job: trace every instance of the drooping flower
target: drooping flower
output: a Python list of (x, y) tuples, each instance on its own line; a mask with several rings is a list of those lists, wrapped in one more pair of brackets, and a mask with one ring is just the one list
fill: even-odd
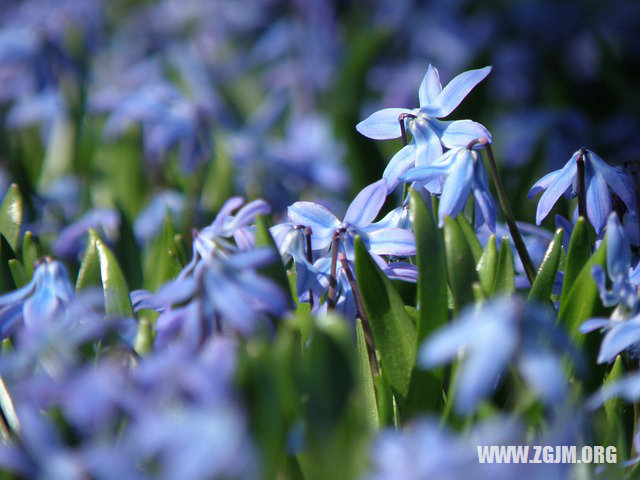
[(74, 290), (71, 284), (65, 267), (59, 262), (46, 258), (36, 267), (31, 282), (19, 289), (0, 296), (0, 338), (4, 339), (12, 335), (23, 325), (28, 330), (37, 330), (53, 320), (71, 301), (74, 297)]
[(563, 168), (549, 173), (536, 182), (532, 187), (529, 193), (529, 199), (544, 190), (544, 192), (539, 201), (536, 214), (536, 223), (539, 225), (563, 193), (568, 198), (575, 198), (578, 193), (577, 177), (578, 171), (577, 163), (579, 156), (584, 160), (587, 216), (598, 234), (602, 231), (612, 210), (610, 189), (620, 197), (630, 211), (635, 214), (636, 209), (631, 182), (627, 174), (608, 165), (596, 154), (588, 149), (577, 150)]
[(459, 376), (456, 382), (455, 407), (462, 413), (470, 413), (480, 401), (489, 395), (503, 376), (503, 372), (510, 362), (514, 362), (526, 383), (546, 404), (551, 404), (563, 398), (567, 387), (562, 365), (562, 355), (571, 348), (568, 339), (556, 328), (554, 319), (550, 318), (549, 312), (537, 306), (528, 304), (518, 296), (496, 298), (478, 308), (470, 307), (459, 315), (453, 324), (441, 330), (426, 340), (419, 353), (419, 362), (423, 367), (430, 368), (455, 360), (460, 351), (464, 353)]
[(474, 87), (490, 73), (491, 67), (467, 71), (455, 77), (443, 90), (436, 67), (429, 65), (419, 89), (419, 97), (420, 107), (415, 109), (399, 108), (388, 108), (377, 111), (358, 124), (355, 128), (363, 135), (376, 140), (386, 140), (400, 137), (402, 133), (400, 123), (401, 118), (405, 127), (412, 135), (413, 139), (392, 158), (383, 175), (391, 191), (395, 188), (401, 175), (413, 166), (429, 165), (443, 154), (443, 147), (450, 148), (465, 147), (473, 140), (483, 137), (491, 139), (490, 133), (481, 125), (470, 120), (448, 121), (438, 120), (451, 114)]
[[(600, 292), (600, 296), (604, 306), (612, 306), (620, 303), (625, 305), (628, 309), (633, 310), (640, 300), (636, 286), (629, 280), (633, 270), (631, 263), (631, 250), (626, 234), (615, 212), (612, 212), (608, 219), (606, 228), (607, 236), (606, 250), (607, 257), (607, 274), (599, 265), (594, 265), (592, 274)], [(608, 272), (613, 287), (609, 292), (606, 287), (606, 278)]]
[(476, 227), (480, 228), (485, 221), (490, 231), (495, 231), (496, 214), (494, 202), (490, 191), (488, 177), (480, 155), (477, 151), (463, 148), (449, 150), (433, 163), (428, 165), (413, 167), (399, 178), (406, 182), (415, 182), (420, 185), (425, 185), (437, 179), (442, 186), (441, 192), (433, 191), (431, 193), (440, 193), (440, 202), (438, 211), (440, 226), (443, 227), (445, 215), (455, 217), (462, 212), (469, 196), (472, 192), (476, 201), (475, 218)]

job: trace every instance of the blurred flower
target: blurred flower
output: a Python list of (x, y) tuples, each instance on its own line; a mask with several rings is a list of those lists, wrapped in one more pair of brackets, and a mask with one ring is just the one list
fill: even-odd
[(140, 242), (144, 242), (156, 236), (160, 231), (167, 215), (169, 214), (174, 224), (178, 222), (185, 208), (185, 201), (184, 197), (180, 192), (173, 190), (166, 190), (156, 194), (146, 208), (138, 214), (134, 224), (134, 230), (136, 237)]
[(563, 399), (567, 388), (561, 360), (566, 351), (571, 349), (569, 341), (555, 326), (555, 319), (551, 318), (548, 311), (525, 302), (517, 296), (494, 299), (479, 307), (469, 307), (459, 315), (453, 324), (437, 332), (424, 342), (419, 353), (419, 362), (422, 367), (429, 368), (454, 361), (461, 351), (463, 358), (456, 383), (455, 408), (464, 415), (472, 412), (479, 402), (490, 394), (501, 380), (508, 365), (514, 362), (527, 385), (546, 403), (551, 405)]
[(443, 185), (441, 191), (432, 191), (432, 193), (441, 193), (438, 213), (440, 228), (444, 225), (445, 216), (456, 217), (464, 209), (470, 193), (473, 192), (476, 202), (475, 217), (475, 225), (478, 229), (486, 222), (490, 231), (495, 231), (496, 217), (495, 205), (490, 191), (488, 177), (481, 158), (478, 152), (464, 148), (449, 150), (438, 159), (429, 165), (414, 167), (401, 176), (400, 180), (407, 182), (416, 182), (420, 185), (425, 185), (437, 179)]
[(56, 255), (63, 258), (72, 259), (78, 256), (83, 250), (85, 246), (87, 233), (89, 229), (93, 229), (102, 234), (102, 237), (109, 241), (113, 242), (117, 237), (120, 223), (120, 217), (117, 211), (110, 209), (93, 209), (82, 217), (66, 227), (61, 231), (55, 243), (53, 244), (52, 249)]
[(408, 126), (408, 130), (413, 136), (413, 140), (392, 158), (383, 175), (389, 186), (390, 191), (396, 187), (399, 177), (412, 166), (428, 165), (441, 156), (444, 148), (465, 147), (473, 140), (484, 137), (490, 140), (491, 136), (483, 126), (470, 120), (452, 121), (442, 121), (438, 119), (449, 115), (461, 102), (475, 86), (489, 74), (491, 67), (465, 72), (455, 77), (443, 90), (436, 67), (429, 65), (419, 90), (420, 107), (415, 109), (397, 108), (388, 108), (375, 112), (355, 127), (363, 135), (376, 140), (396, 139), (402, 135), (400, 120)]
[(23, 324), (26, 329), (36, 331), (53, 320), (70, 303), (74, 296), (74, 290), (71, 284), (65, 267), (57, 261), (45, 259), (36, 268), (30, 282), (22, 288), (0, 296), (0, 337), (4, 339), (14, 334)]
[(533, 185), (529, 193), (529, 199), (544, 190), (544, 192), (539, 201), (536, 216), (536, 222), (538, 226), (548, 214), (561, 195), (565, 194), (568, 198), (574, 198), (578, 193), (577, 188), (577, 160), (580, 155), (584, 159), (587, 214), (597, 233), (601, 232), (612, 210), (610, 188), (620, 197), (630, 211), (635, 213), (635, 200), (630, 180), (625, 173), (607, 165), (599, 156), (589, 150), (585, 150), (582, 155), (580, 150), (575, 152), (569, 161), (562, 169), (554, 171), (546, 175)]

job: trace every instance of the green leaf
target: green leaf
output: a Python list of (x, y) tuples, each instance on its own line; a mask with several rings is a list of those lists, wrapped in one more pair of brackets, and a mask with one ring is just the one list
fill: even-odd
[(557, 229), (555, 234), (547, 249), (544, 259), (539, 269), (528, 297), (529, 301), (541, 303), (548, 302), (550, 298), (561, 258), (562, 251), (563, 229)]
[(599, 296), (597, 286), (592, 277), (592, 270), (595, 265), (599, 265), (604, 268), (606, 264), (606, 235), (598, 249), (584, 265), (573, 283), (574, 284), (567, 284), (565, 279), (564, 287), (571, 287), (564, 300), (561, 304), (558, 316), (558, 322), (566, 327), (569, 332), (579, 343), (583, 342), (585, 336), (579, 333), (579, 328), (582, 323), (591, 317), (594, 310), (599, 303)]
[(412, 322), (405, 310), (401, 298), (389, 280), (370, 256), (360, 237), (356, 237), (355, 244), (355, 264), (356, 276), (364, 305), (371, 327), (376, 348), (379, 353), (382, 367), (392, 389), (402, 402), (407, 396), (416, 356), (416, 332)]
[(270, 233), (266, 220), (261, 216), (257, 216), (255, 220), (255, 243), (256, 247), (268, 247), (273, 253), (274, 257), (274, 261), (260, 269), (260, 273), (273, 280), (281, 286), (284, 291), (288, 296), (290, 306), (293, 307), (293, 296), (289, 284), (285, 268), (275, 242)]
[(493, 233), (489, 238), (483, 254), (477, 264), (476, 268), (481, 285), (486, 297), (491, 297), (494, 293), (494, 281), (498, 257), (496, 237)]
[(13, 250), (4, 235), (0, 234), (0, 293), (5, 293), (14, 290), (16, 287), (9, 264), (9, 261), (16, 258), (15, 254)]
[(88, 234), (87, 242), (77, 278), (76, 283), (76, 290), (81, 290), (85, 288), (96, 286), (101, 286), (100, 265), (95, 242), (92, 236)]
[(418, 193), (412, 190), (410, 194), (410, 213), (416, 239), (417, 248), (418, 288), (419, 320), (417, 324), (417, 340), (418, 344), (432, 332), (448, 322), (447, 279), (447, 269), (442, 238), (432, 213)]
[(29, 272), (30, 277), (33, 273), (35, 263), (39, 256), (39, 250), (38, 246), (37, 241), (31, 232), (27, 231), (24, 236), (23, 240), (22, 253), (22, 264), (25, 269)]
[(80, 289), (97, 284), (102, 285), (105, 301), (105, 313), (109, 316), (134, 316), (130, 300), (128, 287), (121, 269), (114, 255), (94, 230), (89, 229), (88, 241), (75, 288)]
[(201, 195), (200, 203), (206, 210), (213, 211), (218, 210), (233, 193), (233, 178), (232, 163), (229, 156), (228, 147), (224, 138), (222, 135), (215, 135), (214, 142), (214, 154), (206, 173)]
[(17, 259), (9, 259), (8, 264), (12, 277), (17, 288), (21, 288), (23, 286), (28, 284), (32, 277), (32, 272), (30, 272), (26, 269), (23, 266)]
[(483, 249), (482, 245), (478, 239), (472, 226), (464, 215), (460, 214), (457, 218), (458, 223), (471, 249), (473, 256), (474, 260), (477, 264), (483, 254)]
[(126, 213), (121, 207), (118, 207), (120, 218), (119, 237), (114, 249), (114, 252), (122, 269), (128, 284), (134, 290), (142, 287), (142, 272), (140, 254), (139, 248), (134, 234), (132, 226)]
[(18, 242), (23, 216), (23, 201), (18, 186), (13, 183), (8, 190), (0, 206), (0, 232), (7, 240), (13, 251), (17, 251), (18, 246)]
[(499, 253), (493, 289), (494, 294), (503, 293), (507, 294), (515, 291), (515, 267), (513, 254), (511, 248), (509, 237), (505, 236), (502, 240)]
[[(146, 289), (153, 291), (158, 289), (163, 284), (174, 277), (175, 271), (175, 252), (179, 251), (175, 243), (175, 230), (169, 213), (167, 211), (162, 231), (154, 241), (151, 246), (146, 252), (144, 264), (144, 284)], [(171, 252), (174, 252), (173, 256)]]
[(586, 220), (581, 216), (576, 222), (571, 237), (567, 257), (565, 263), (564, 278), (560, 300), (560, 304), (564, 303), (581, 270), (591, 256), (591, 245), (589, 239)]
[(458, 311), (465, 306), (473, 302), (473, 297), (472, 284), (478, 280), (477, 272), (475, 268), (476, 262), (462, 229), (456, 221), (450, 217), (445, 217), (444, 222), (444, 242), (445, 246), (448, 280), (453, 296), (455, 307)]
[(367, 422), (372, 429), (377, 429), (380, 425), (380, 421), (375, 391), (365, 338), (361, 320), (358, 318), (356, 322), (356, 334), (358, 370), (360, 374), (363, 399), (364, 406)]

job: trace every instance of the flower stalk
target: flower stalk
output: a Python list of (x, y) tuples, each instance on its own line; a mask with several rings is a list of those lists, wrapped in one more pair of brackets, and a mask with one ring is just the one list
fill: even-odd
[(522, 263), (529, 282), (533, 285), (536, 275), (536, 271), (518, 227), (505, 190), (489, 140), (485, 136), (471, 142), (466, 148), (471, 149), (474, 145), (481, 144), (486, 152), (489, 166), (501, 207), (505, 215), (509, 230), (517, 251)]

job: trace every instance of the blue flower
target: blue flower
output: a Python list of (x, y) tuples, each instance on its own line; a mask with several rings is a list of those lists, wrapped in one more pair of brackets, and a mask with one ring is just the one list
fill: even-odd
[(629, 319), (619, 320), (621, 319), (612, 320), (604, 318), (596, 318), (590, 319), (582, 324), (580, 328), (581, 333), (586, 334), (599, 329), (603, 329), (607, 332), (603, 338), (600, 348), (597, 363), (605, 363), (614, 361), (617, 355), (626, 350), (633, 357), (640, 357), (640, 314), (637, 314)]
[(443, 146), (447, 148), (464, 147), (473, 140), (483, 137), (491, 139), (490, 133), (481, 125), (470, 120), (450, 121), (442, 121), (438, 118), (446, 117), (455, 109), (474, 87), (490, 73), (491, 67), (465, 72), (457, 76), (443, 89), (436, 68), (430, 64), (419, 88), (419, 108), (412, 109), (402, 108), (388, 108), (375, 112), (355, 127), (363, 135), (376, 140), (399, 138), (402, 134), (400, 122), (403, 115), (405, 128), (412, 134), (413, 139), (393, 157), (385, 170), (383, 178), (388, 182), (390, 192), (395, 188), (401, 175), (413, 166), (429, 165), (443, 154)]
[(475, 223), (478, 229), (485, 221), (491, 231), (495, 231), (496, 214), (494, 202), (490, 191), (488, 177), (481, 158), (477, 151), (465, 148), (451, 149), (430, 165), (413, 167), (399, 178), (407, 182), (416, 182), (421, 186), (437, 180), (442, 184), (438, 214), (441, 228), (443, 226), (445, 215), (454, 217), (461, 213), (472, 191), (476, 200)]
[(387, 195), (387, 186), (385, 180), (380, 180), (362, 189), (349, 206), (342, 221), (338, 220), (328, 209), (312, 202), (297, 202), (288, 207), (288, 216), (293, 224), (308, 226), (312, 229), (311, 240), (313, 250), (320, 250), (329, 246), (337, 231), (340, 235), (339, 250), (345, 252), (349, 260), (354, 260), (353, 244), (356, 236), (360, 235), (371, 253), (382, 255), (389, 255), (405, 257), (415, 255), (415, 238), (411, 232), (400, 228), (395, 228), (372, 223), (378, 214), (384, 203)]
[(37, 330), (54, 320), (74, 298), (74, 290), (71, 284), (65, 267), (57, 261), (45, 259), (35, 270), (31, 281), (22, 288), (0, 296), (0, 338), (4, 339), (10, 336), (18, 330), (23, 323), (27, 330)]
[(167, 214), (170, 215), (174, 224), (178, 222), (185, 208), (186, 203), (184, 197), (180, 192), (173, 190), (165, 190), (155, 195), (149, 204), (143, 211), (139, 213), (135, 221), (134, 226), (135, 235), (139, 242), (143, 242), (149, 240), (157, 235), (161, 229)]
[(465, 414), (472, 412), (476, 405), (495, 389), (509, 363), (514, 362), (525, 381), (544, 402), (551, 405), (563, 398), (567, 388), (562, 365), (562, 355), (571, 350), (569, 341), (556, 329), (554, 319), (550, 318), (547, 311), (525, 302), (517, 296), (493, 299), (479, 308), (471, 307), (461, 313), (454, 323), (431, 336), (422, 346), (419, 353), (419, 362), (423, 367), (430, 368), (453, 361), (462, 350), (464, 354), (456, 384), (455, 405), (458, 411)]
[(607, 271), (612, 283), (612, 288), (609, 292), (606, 287), (606, 274), (603, 268), (598, 265), (594, 265), (592, 274), (600, 292), (600, 296), (604, 306), (612, 306), (621, 303), (632, 311), (639, 302), (637, 287), (630, 280), (630, 276), (633, 271), (631, 263), (631, 250), (624, 229), (620, 223), (616, 213), (612, 212), (608, 219), (606, 229), (607, 237)]
[(120, 221), (120, 217), (117, 211), (110, 209), (94, 209), (60, 231), (59, 235), (52, 247), (53, 252), (58, 256), (63, 258), (70, 259), (78, 256), (80, 252), (84, 249), (86, 241), (86, 235), (89, 229), (94, 229), (101, 233), (101, 236), (111, 242), (117, 238)]
[(608, 165), (596, 154), (589, 150), (580, 150), (575, 152), (571, 158), (563, 168), (552, 172), (546, 175), (533, 185), (529, 193), (529, 198), (545, 190), (539, 201), (536, 214), (536, 222), (538, 226), (548, 214), (562, 194), (573, 199), (577, 194), (577, 158), (583, 153), (585, 168), (586, 201), (587, 215), (598, 234), (602, 231), (612, 210), (610, 188), (620, 197), (630, 211), (635, 214), (635, 201), (631, 182), (626, 174)]

